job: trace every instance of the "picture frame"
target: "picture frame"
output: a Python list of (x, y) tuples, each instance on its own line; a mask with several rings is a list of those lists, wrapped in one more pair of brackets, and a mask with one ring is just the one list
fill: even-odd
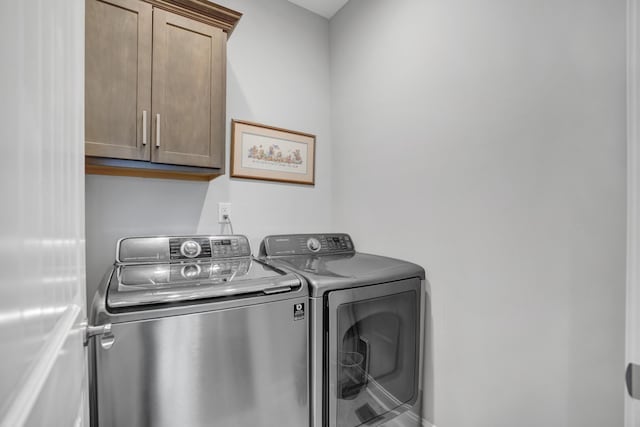
[(262, 124), (234, 119), (232, 123), (231, 138), (231, 177), (308, 185), (315, 186), (315, 147), (316, 139), (315, 135), (266, 125)]

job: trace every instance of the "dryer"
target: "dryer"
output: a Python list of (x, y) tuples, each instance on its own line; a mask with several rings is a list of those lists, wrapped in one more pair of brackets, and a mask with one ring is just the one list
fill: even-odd
[(268, 235), (261, 244), (260, 257), (274, 267), (294, 272), (305, 278), (309, 286), (310, 332), (310, 414), (312, 427), (353, 427), (360, 426), (413, 427), (428, 425), (433, 422), (433, 383), (431, 349), (431, 317), (429, 288), (424, 269), (416, 264), (387, 257), (356, 252), (354, 244), (349, 234), (324, 234)]

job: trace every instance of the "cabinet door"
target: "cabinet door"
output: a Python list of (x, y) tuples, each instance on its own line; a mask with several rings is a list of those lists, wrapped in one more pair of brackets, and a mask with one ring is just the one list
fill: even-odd
[(154, 9), (153, 32), (153, 138), (152, 161), (160, 163), (220, 168), (224, 167), (225, 74), (226, 70), (225, 51), (226, 35), (220, 29), (158, 9)]
[[(152, 8), (150, 4), (135, 0), (86, 0), (85, 87), (85, 154), (89, 156), (107, 157), (138, 160), (150, 160), (150, 140), (151, 74)], [(142, 116), (146, 116), (146, 129), (142, 128), (145, 123)], [(145, 145), (144, 137), (149, 140)]]

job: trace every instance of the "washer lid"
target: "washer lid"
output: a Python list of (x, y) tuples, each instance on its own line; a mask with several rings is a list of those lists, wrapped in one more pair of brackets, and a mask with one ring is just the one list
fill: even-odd
[(117, 265), (108, 288), (106, 302), (109, 309), (123, 309), (140, 306), (172, 303), (217, 298), (246, 296), (248, 294), (269, 294), (292, 291), (300, 288), (301, 282), (297, 276), (283, 272), (248, 257), (230, 259), (172, 263), (140, 264)]

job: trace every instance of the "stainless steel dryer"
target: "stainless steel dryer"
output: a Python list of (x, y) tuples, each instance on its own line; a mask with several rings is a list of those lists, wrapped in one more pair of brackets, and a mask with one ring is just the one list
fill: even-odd
[(160, 427), (241, 427), (308, 426), (308, 318), (306, 314), (308, 291), (299, 277), (252, 259), (248, 240), (243, 235), (125, 238), (118, 241), (115, 265), (105, 277), (94, 299), (90, 315), (91, 389), (91, 425), (102, 427), (145, 426)]
[(260, 257), (273, 266), (301, 274), (308, 282), (310, 291), (311, 401), (311, 423), (313, 427), (348, 427), (363, 426), (414, 427), (429, 425), (433, 422), (433, 382), (432, 378), (430, 297), (424, 269), (418, 265), (395, 259), (356, 252), (353, 242), (348, 234), (268, 235), (261, 244)]

